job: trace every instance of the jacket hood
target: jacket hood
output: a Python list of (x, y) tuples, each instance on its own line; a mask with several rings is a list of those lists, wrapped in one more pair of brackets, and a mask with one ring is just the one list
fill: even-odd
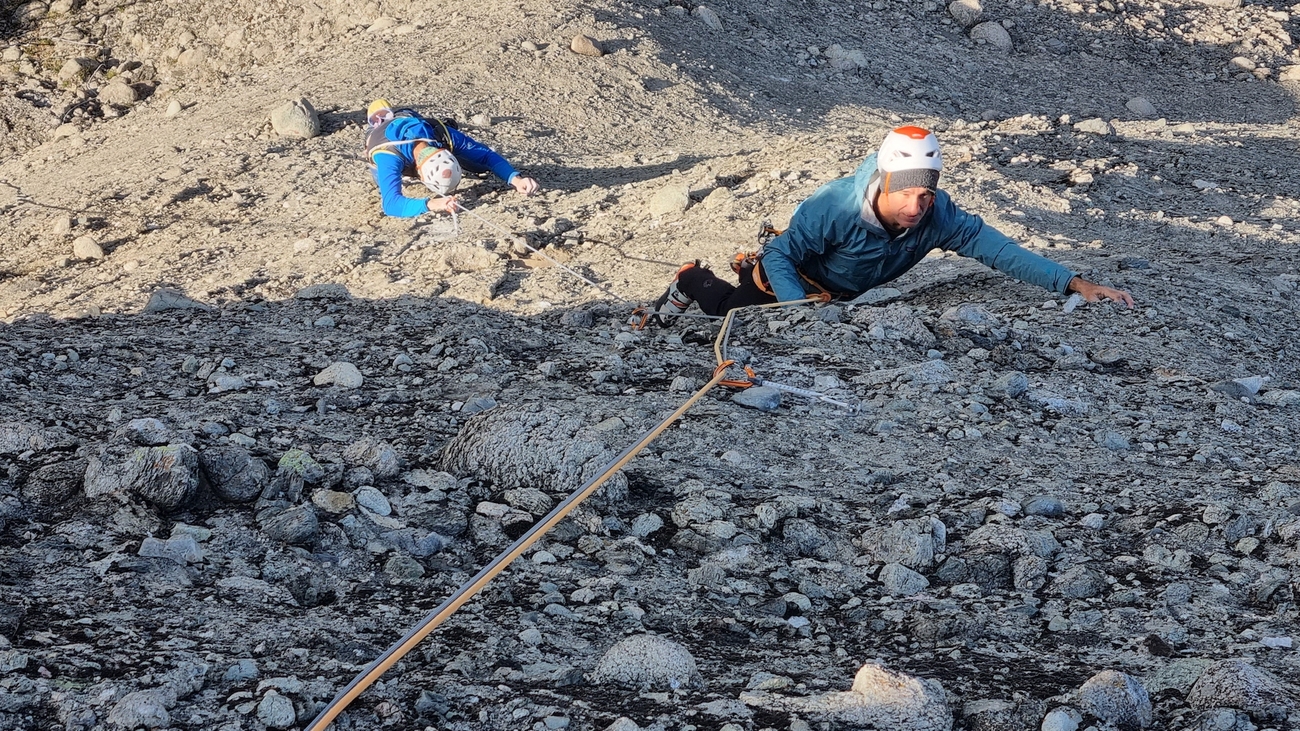
[(846, 205), (860, 208), (859, 223), (882, 234), (885, 230), (869, 201), (873, 201), (879, 189), (877, 163), (877, 156), (874, 152), (861, 163), (854, 176), (853, 197), (851, 201), (846, 201)]

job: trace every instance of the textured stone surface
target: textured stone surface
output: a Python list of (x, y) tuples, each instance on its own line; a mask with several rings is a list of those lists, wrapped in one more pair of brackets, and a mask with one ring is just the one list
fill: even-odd
[(805, 700), (790, 702), (790, 707), (813, 718), (831, 723), (834, 727), (896, 729), (914, 729), (918, 731), (950, 731), (954, 722), (942, 685), (937, 681), (920, 678), (888, 669), (876, 663), (868, 663), (860, 668), (855, 677), (851, 691), (815, 696)]
[(1218, 707), (1236, 708), (1247, 711), (1262, 720), (1273, 720), (1285, 718), (1300, 709), (1294, 690), (1271, 673), (1261, 670), (1242, 660), (1223, 660), (1208, 666), (1196, 681), (1187, 696), (1187, 704), (1193, 708), (1206, 709)]
[(287, 137), (295, 137), (303, 139), (309, 139), (320, 134), (321, 128), (319, 117), (311, 103), (304, 97), (284, 103), (271, 112), (272, 125), (277, 134)]
[(1150, 698), (1146, 690), (1136, 678), (1117, 671), (1107, 670), (1091, 677), (1079, 690), (1079, 706), (1085, 713), (1123, 729), (1140, 729), (1148, 727), (1152, 721), (1152, 707)]
[(161, 447), (138, 448), (122, 459), (111, 454), (89, 457), (84, 480), (86, 494), (91, 498), (109, 494), (134, 495), (164, 510), (172, 510), (185, 505), (194, 498), (204, 479), (199, 467), (198, 453), (189, 445), (170, 445)]
[(605, 652), (592, 673), (592, 682), (614, 684), (628, 687), (660, 690), (694, 688), (702, 687), (703, 682), (697, 670), (695, 660), (684, 647), (666, 638), (656, 635), (634, 635), (619, 642)]
[(86, 469), (86, 461), (78, 459), (65, 461), (43, 466), (32, 471), (23, 484), (21, 492), (23, 499), (39, 506), (51, 506), (59, 504), (70, 499), (80, 492)]
[(215, 493), (222, 498), (234, 502), (246, 502), (254, 499), (260, 494), (270, 479), (270, 471), (265, 462), (252, 456), (247, 450), (236, 446), (224, 446), (205, 449), (199, 456), (199, 462)]
[[(461, 474), (478, 473), (486, 475), (502, 488), (532, 487), (551, 493), (569, 493), (599, 473), (617, 454), (580, 414), (566, 414), (547, 409), (536, 412), (521, 411), (516, 409), (496, 409), (471, 417), (457, 435), (447, 443), (440, 456), (441, 467), (449, 472)], [(620, 473), (612, 475), (601, 490), (609, 499), (620, 500), (627, 492), (627, 478)]]

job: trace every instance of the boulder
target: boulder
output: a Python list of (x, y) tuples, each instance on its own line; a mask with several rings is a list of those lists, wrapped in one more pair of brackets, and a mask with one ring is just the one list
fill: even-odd
[(1241, 709), (1261, 720), (1283, 720), (1300, 709), (1293, 689), (1273, 675), (1242, 660), (1224, 660), (1216, 662), (1205, 669), (1193, 685), (1186, 699), (1189, 706), (1196, 709), (1210, 709), (1220, 707)]
[(271, 112), (272, 125), (277, 134), (286, 137), (297, 137), (303, 139), (309, 139), (320, 134), (321, 128), (320, 122), (317, 112), (308, 100), (303, 98), (284, 103)]
[[(446, 445), (440, 455), (440, 468), (453, 474), (481, 473), (503, 489), (534, 487), (547, 492), (567, 494), (581, 486), (617, 456), (618, 452), (604, 441), (602, 433), (590, 427), (582, 414), (566, 412), (552, 406), (535, 412), (509, 407), (500, 407), (474, 415)], [(602, 488), (608, 498), (618, 501), (627, 495), (627, 478), (620, 472), (610, 477)]]
[(983, 14), (983, 8), (980, 0), (956, 0), (948, 5), (948, 11), (952, 18), (963, 27), (970, 27), (979, 22)]
[(313, 377), (313, 384), (319, 386), (334, 385), (344, 389), (351, 389), (360, 387), (364, 382), (364, 377), (358, 368), (352, 363), (340, 361), (332, 363), (323, 370)]
[(971, 39), (978, 42), (982, 41), (1002, 51), (1010, 51), (1013, 47), (1012, 39), (1004, 26), (999, 23), (991, 21), (986, 21), (973, 27), (970, 32)]
[(943, 687), (938, 681), (919, 678), (888, 669), (878, 663), (868, 663), (860, 668), (855, 677), (851, 691), (827, 694), (789, 703), (791, 709), (821, 721), (829, 722), (832, 728), (903, 729), (910, 731), (951, 731), (953, 718)]
[(37, 506), (46, 507), (62, 503), (70, 499), (80, 492), (86, 468), (86, 459), (75, 459), (46, 465), (32, 471), (24, 482), (20, 493), (24, 501)]
[(591, 676), (592, 681), (598, 684), (610, 684), (646, 690), (671, 690), (703, 687), (703, 682), (697, 670), (695, 660), (686, 648), (671, 640), (657, 635), (642, 634), (629, 637), (612, 646), (601, 658)]
[(1145, 728), (1152, 723), (1152, 707), (1149, 695), (1144, 687), (1136, 678), (1114, 670), (1107, 670), (1095, 675), (1083, 684), (1078, 693), (1080, 708), (1089, 715), (1113, 725), (1122, 731)]
[(73, 241), (73, 257), (79, 260), (95, 260), (104, 258), (105, 253), (94, 237), (88, 235), (79, 237)]
[(592, 57), (600, 57), (604, 55), (604, 51), (595, 40), (590, 37), (583, 34), (578, 34), (573, 37), (570, 46), (570, 50), (577, 54)]
[(198, 454), (190, 445), (177, 444), (166, 446), (136, 449), (121, 462), (110, 453), (88, 458), (84, 481), (87, 496), (93, 498), (109, 494), (134, 495), (164, 510), (172, 510), (185, 506), (195, 497), (204, 481), (198, 462)]
[(136, 88), (121, 77), (117, 77), (99, 89), (98, 98), (100, 102), (117, 106), (132, 106), (140, 99), (140, 95)]
[(658, 191), (652, 198), (647, 206), (648, 213), (656, 217), (661, 217), (681, 213), (689, 207), (690, 203), (689, 189), (682, 185), (669, 185)]
[(214, 447), (203, 451), (199, 456), (200, 465), (206, 475), (213, 490), (222, 499), (238, 503), (252, 501), (262, 492), (270, 478), (270, 470), (262, 460), (254, 457), (242, 447), (231, 445)]
[(923, 570), (934, 566), (934, 556), (945, 551), (947, 530), (942, 521), (932, 517), (895, 521), (891, 525), (867, 530), (861, 537), (862, 548), (873, 561), (883, 563), (897, 563), (914, 570)]

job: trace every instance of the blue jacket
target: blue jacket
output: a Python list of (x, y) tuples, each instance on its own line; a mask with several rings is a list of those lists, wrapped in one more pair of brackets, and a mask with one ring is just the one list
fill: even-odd
[[(382, 148), (371, 156), (374, 165), (373, 174), (380, 192), (383, 211), (387, 216), (410, 217), (421, 215), (427, 211), (426, 199), (405, 197), (402, 193), (402, 175), (418, 177), (414, 159), (415, 142)], [(490, 171), (508, 183), (517, 173), (510, 163), (490, 148), (453, 128), (447, 128), (453, 153), (465, 171), (472, 172)], [(430, 124), (416, 117), (397, 117), (388, 123), (382, 135), (389, 141), (398, 142), (404, 140), (437, 139)]]
[(956, 252), (1016, 278), (1062, 294), (1075, 273), (1048, 259), (1023, 248), (979, 218), (958, 208), (944, 191), (937, 190), (932, 208), (916, 226), (891, 239), (878, 220), (872, 206), (862, 204), (869, 191), (873, 201), (877, 190), (875, 154), (866, 158), (853, 177), (842, 178), (823, 185), (797, 207), (788, 229), (762, 248), (762, 267), (778, 300), (795, 301), (818, 291), (799, 276), (800, 272), (838, 295), (852, 297), (899, 277), (922, 260), (928, 252), (936, 248)]

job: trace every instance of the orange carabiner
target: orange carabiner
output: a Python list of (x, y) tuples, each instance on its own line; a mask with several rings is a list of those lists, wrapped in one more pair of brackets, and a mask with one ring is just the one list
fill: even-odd
[[(719, 381), (719, 385), (736, 388), (748, 388), (756, 384), (751, 380), (733, 380), (725, 379)], [(714, 371), (712, 375), (716, 376), (720, 373), (724, 372), (730, 366), (735, 365), (735, 361), (731, 360), (723, 361)], [(756, 378), (756, 373), (748, 366), (742, 367), (749, 379)]]
[(628, 321), (628, 324), (638, 331), (644, 330), (652, 313), (644, 307), (637, 307), (632, 312), (631, 316)]

